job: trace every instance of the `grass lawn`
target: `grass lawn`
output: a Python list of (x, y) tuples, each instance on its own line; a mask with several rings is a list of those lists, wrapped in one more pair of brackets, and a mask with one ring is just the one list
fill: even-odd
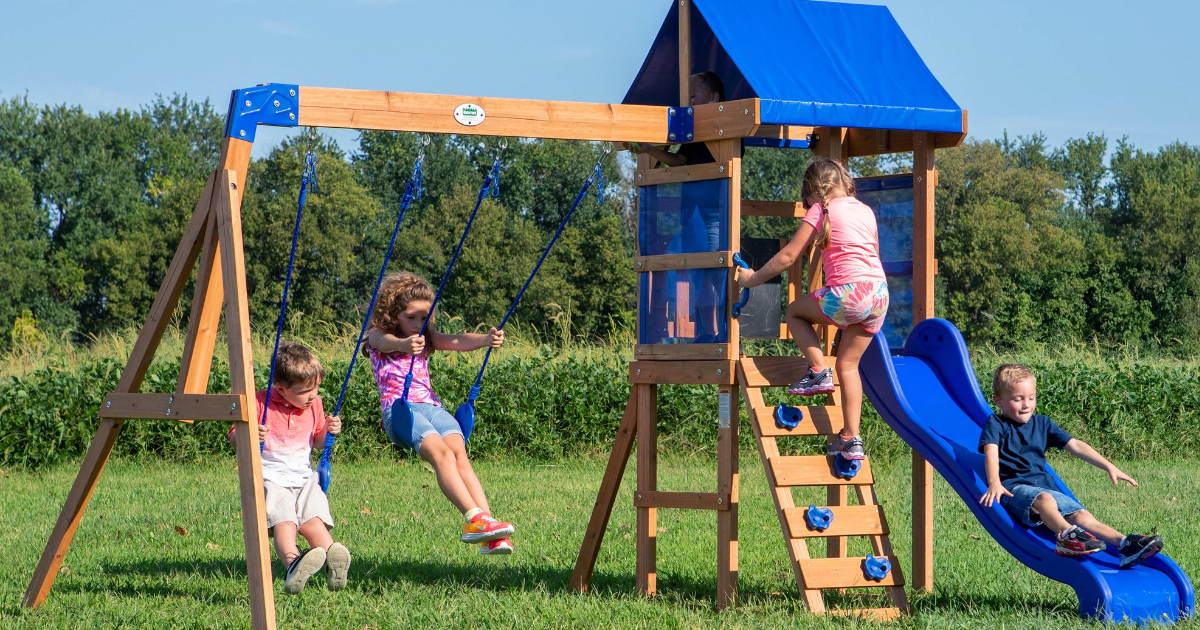
[[(493, 628), (722, 627), (751, 628), (864, 626), (867, 622), (810, 616), (800, 601), (756, 452), (742, 453), (739, 606), (715, 613), (715, 515), (663, 509), (659, 517), (658, 598), (648, 601), (635, 594), (632, 489), (634, 462), (632, 458), (588, 595), (570, 593), (567, 585), (605, 463), (602, 457), (544, 465), (512, 461), (485, 461), (477, 466), (498, 516), (516, 523), (515, 555), (489, 559), (457, 541), (460, 518), (438, 492), (433, 474), (418, 462), (335, 465), (331, 498), (337, 538), (355, 554), (348, 588), (340, 593), (327, 592), (319, 575), (298, 597), (282, 593), (281, 567), (275, 563), (275, 594), (279, 628)], [(0, 504), (7, 526), (0, 530), (0, 628), (248, 628), (249, 614), (233, 458), (203, 467), (117, 461), (108, 465), (46, 605), (32, 612), (19, 603), (73, 478), (77, 463), (43, 474), (0, 473)], [(935, 593), (912, 596), (916, 614), (889, 627), (1066, 628), (1088, 626), (1078, 619), (1073, 591), (1022, 566), (992, 540), (948, 486), (937, 480)], [(1090, 510), (1119, 529), (1158, 527), (1170, 554), (1193, 578), (1200, 573), (1200, 525), (1193, 514), (1200, 501), (1200, 468), (1193, 463), (1117, 462), (1143, 485), (1140, 489), (1111, 487), (1105, 474), (1075, 460), (1059, 458), (1052, 461)], [(908, 460), (876, 463), (877, 488), (893, 531), (892, 540), (907, 575), (910, 569)], [(672, 457), (665, 442), (660, 462), (660, 489), (714, 490), (716, 461), (696, 456)], [(827, 597), (833, 606), (852, 604), (858, 596)], [(821, 494), (797, 492), (797, 502), (819, 502)], [(866, 553), (865, 541), (854, 540), (850, 552)]]

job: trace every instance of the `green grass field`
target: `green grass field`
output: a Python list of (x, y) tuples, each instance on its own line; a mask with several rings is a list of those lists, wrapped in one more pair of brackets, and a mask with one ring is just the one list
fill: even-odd
[[(334, 538), (346, 542), (355, 557), (348, 589), (332, 594), (315, 578), (298, 597), (283, 593), (279, 563), (275, 564), (275, 593), (279, 628), (447, 628), (734, 627), (738, 628), (857, 627), (865, 621), (811, 617), (801, 604), (756, 453), (742, 453), (739, 606), (715, 612), (715, 516), (705, 513), (665, 510), (660, 513), (658, 597), (648, 602), (635, 593), (631, 462), (588, 595), (579, 596), (567, 586), (605, 461), (597, 458), (543, 465), (489, 460), (477, 465), (498, 516), (518, 524), (515, 555), (490, 559), (456, 540), (460, 518), (437, 491), (434, 476), (419, 461), (336, 465), (331, 500), (337, 527)], [(0, 555), (6, 569), (0, 579), (0, 628), (234, 628), (250, 626), (233, 458), (203, 466), (114, 462), (107, 468), (46, 605), (32, 612), (18, 605), (73, 478), (74, 465), (39, 474), (7, 472), (0, 479), (0, 507), (8, 523), (0, 532)], [(957, 496), (939, 479), (937, 483), (935, 593), (912, 596), (916, 615), (890, 627), (1080, 628), (1073, 591), (1020, 565), (989, 538)], [(1143, 487), (1112, 487), (1102, 472), (1061, 456), (1053, 462), (1090, 510), (1120, 529), (1157, 527), (1170, 553), (1191, 576), (1200, 568), (1200, 549), (1191, 543), (1200, 533), (1193, 509), (1200, 500), (1200, 469), (1166, 463), (1119, 462)], [(892, 542), (909, 572), (908, 461), (877, 462), (877, 488), (893, 531)], [(664, 443), (659, 487), (677, 490), (714, 490), (715, 463), (698, 457), (671, 458)], [(871, 604), (863, 595), (830, 596), (831, 605)], [(866, 553), (865, 541), (853, 540), (850, 552)], [(810, 498), (798, 491), (797, 503)]]

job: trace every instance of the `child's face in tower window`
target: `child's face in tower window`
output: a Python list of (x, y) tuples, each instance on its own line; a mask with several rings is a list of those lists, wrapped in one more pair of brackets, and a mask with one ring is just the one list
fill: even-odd
[(432, 306), (432, 302), (421, 300), (414, 300), (407, 305), (401, 314), (400, 325), (402, 333), (401, 337), (410, 337), (418, 334)]
[(700, 105), (718, 102), (717, 94), (708, 88), (704, 82), (695, 78), (691, 78), (689, 84), (691, 105)]
[(1036, 381), (1032, 378), (1026, 378), (1015, 383), (1006, 391), (1002, 392), (997, 401), (1002, 413), (1010, 419), (1022, 423), (1028, 422), (1034, 414), (1036, 407)]

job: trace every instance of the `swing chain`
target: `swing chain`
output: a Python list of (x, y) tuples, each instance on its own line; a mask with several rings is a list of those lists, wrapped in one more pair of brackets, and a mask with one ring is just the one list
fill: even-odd
[(422, 198), (423, 194), (423, 171), (422, 167), (424, 158), (423, 153), (416, 159), (411, 179), (413, 192), (410, 200), (418, 200)]
[(313, 193), (319, 193), (316, 167), (318, 160), (318, 155), (311, 151), (307, 153), (305, 160), (305, 169), (302, 177), (309, 182), (309, 187)]
[(486, 189), (484, 192), (485, 196), (489, 193), (494, 198), (499, 198), (500, 194), (500, 188), (499, 186), (502, 161), (502, 156), (497, 156), (490, 171), (486, 181)]
[(605, 189), (606, 185), (602, 164), (604, 158), (612, 152), (613, 146), (611, 142), (605, 142), (603, 146), (603, 151), (601, 157), (595, 165), (592, 176), (596, 179), (597, 190), (596, 188), (597, 204), (602, 205), (605, 203), (606, 199)]

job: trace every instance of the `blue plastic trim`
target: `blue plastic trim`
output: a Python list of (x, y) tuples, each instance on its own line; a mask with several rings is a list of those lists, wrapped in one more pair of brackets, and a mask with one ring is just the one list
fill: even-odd
[(682, 143), (691, 142), (694, 136), (694, 124), (693, 107), (668, 107), (668, 140), (672, 143)]
[(809, 149), (812, 143), (807, 139), (791, 139), (759, 138), (749, 137), (743, 139), (743, 147), (762, 147), (777, 148), (800, 149)]
[(298, 126), (299, 104), (299, 85), (272, 83), (233, 91), (227, 115), (225, 135), (250, 142), (254, 142), (257, 125), (262, 124), (274, 126), (293, 127)]
[(774, 415), (777, 427), (790, 430), (797, 428), (803, 419), (803, 410), (798, 407), (783, 405), (778, 405), (775, 410)]
[(886, 578), (891, 569), (891, 564), (889, 559), (885, 557), (879, 557), (869, 554), (863, 559), (863, 565), (864, 577), (869, 580), (881, 581)]
[(816, 531), (823, 531), (829, 528), (834, 518), (832, 510), (827, 507), (823, 507), (819, 508), (811, 504), (804, 512), (804, 516), (808, 529)]
[[(736, 319), (739, 318), (741, 310), (748, 302), (750, 298), (750, 290), (747, 288), (743, 288), (739, 302), (733, 305), (732, 310), (732, 317)], [(733, 253), (733, 261), (738, 267), (750, 269), (749, 265), (742, 259), (740, 252)]]

